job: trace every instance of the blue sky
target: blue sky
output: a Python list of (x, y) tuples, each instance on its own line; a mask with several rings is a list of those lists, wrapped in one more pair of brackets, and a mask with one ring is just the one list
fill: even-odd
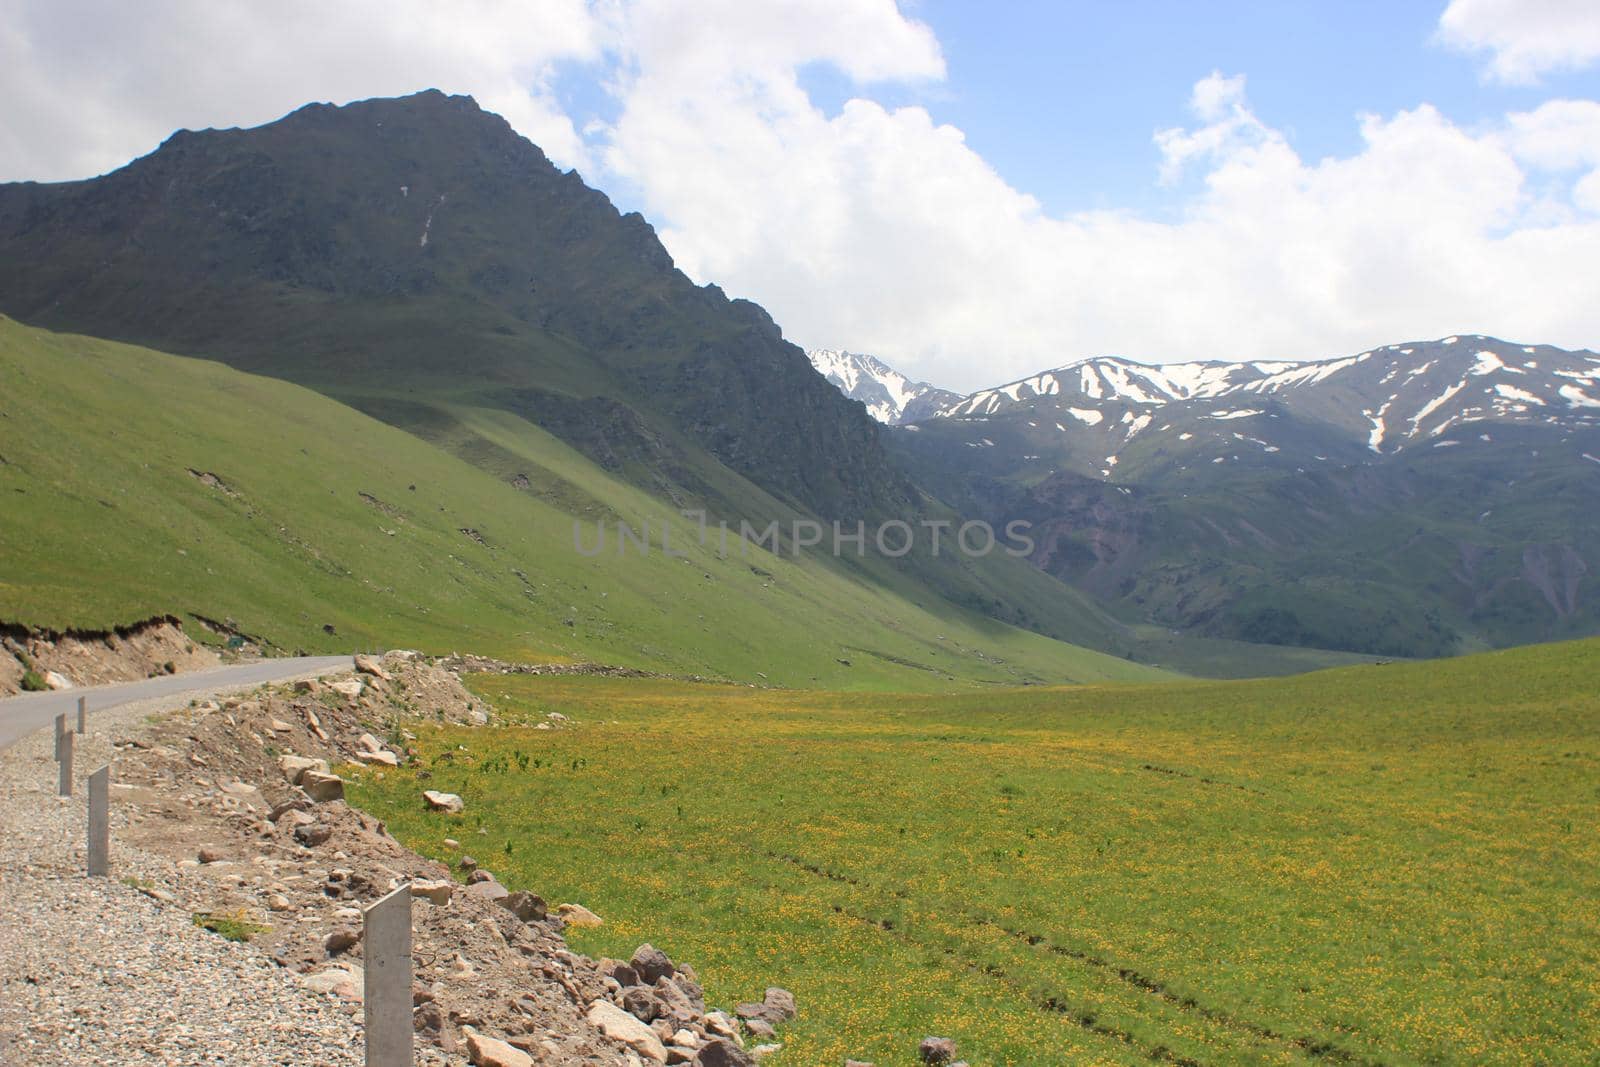
[(175, 129), (259, 125), (312, 100), (338, 103), (433, 88), (470, 94), (626, 209), (642, 211), (686, 275), (763, 304), (797, 344), (870, 352), (912, 374), (955, 389), (975, 389), (1097, 354), (1147, 360), (1328, 358), (1400, 341), (1479, 333), (1525, 342), (1600, 349), (1600, 2), (1592, 0), (989, 3), (928, 0), (484, 0), (457, 7), (416, 0), (241, 6), (186, 0), (106, 7), (73, 0), (14, 0), (0, 44), (0, 92), (9, 104), (0, 132), (0, 180), (77, 178), (103, 172), (153, 148)]

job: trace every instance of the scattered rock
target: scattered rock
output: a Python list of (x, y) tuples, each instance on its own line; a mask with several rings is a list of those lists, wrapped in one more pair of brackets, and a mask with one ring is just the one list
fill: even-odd
[(442, 879), (418, 879), (410, 882), (410, 892), (411, 896), (428, 900), (432, 904), (439, 906), (447, 905), (451, 900), (455, 887), (453, 882)]
[(484, 899), (493, 902), (502, 901), (511, 894), (506, 888), (492, 878), (469, 884), (465, 891), (468, 896)]
[(750, 1055), (730, 1040), (718, 1038), (707, 1042), (698, 1052), (693, 1062), (698, 1067), (752, 1067), (754, 1061)]
[(332, 967), (307, 975), (301, 975), (300, 980), (308, 989), (321, 994), (334, 994), (346, 1000), (359, 1001), (363, 999), (363, 989), (364, 975), (360, 966), (353, 964), (345, 964), (337, 967)]
[(587, 1021), (605, 1035), (626, 1045), (640, 1054), (658, 1063), (665, 1063), (667, 1058), (665, 1045), (651, 1028), (627, 1012), (606, 1000), (595, 1000), (587, 1012)]
[(527, 891), (521, 890), (500, 898), (499, 903), (523, 922), (533, 922), (547, 918), (548, 910), (545, 901), (537, 895)]
[(273, 718), (269, 720), (268, 726), (272, 731), (282, 733), (290, 732), (294, 729), (292, 725), (280, 719)]
[(639, 1020), (648, 1023), (653, 1021), (663, 1014), (663, 1005), (651, 991), (641, 986), (633, 986), (623, 990), (622, 1008)]
[(363, 654), (358, 654), (354, 656), (354, 668), (360, 673), (375, 677), (386, 682), (393, 680), (393, 676), (373, 657)]
[(223, 853), (213, 846), (203, 846), (198, 850), (197, 857), (198, 861), (202, 864), (213, 864), (221, 861), (225, 858)]
[(599, 927), (604, 924), (604, 920), (593, 912), (582, 905), (568, 903), (564, 903), (557, 906), (557, 913), (569, 927), (590, 928)]
[(294, 831), (294, 836), (297, 842), (308, 848), (322, 845), (330, 839), (332, 834), (332, 828), (327, 825), (314, 822), (297, 826)]
[(348, 679), (335, 682), (329, 684), (327, 688), (344, 696), (347, 700), (354, 701), (361, 696), (365, 688), (364, 683), (357, 679)]
[(956, 1049), (956, 1044), (954, 1040), (946, 1037), (928, 1036), (921, 1040), (918, 1049), (918, 1055), (921, 1062), (928, 1064), (950, 1064), (955, 1059)]
[(367, 764), (377, 764), (392, 767), (399, 767), (399, 760), (395, 753), (385, 750), (369, 750), (356, 753), (356, 759), (360, 762)]
[(442, 811), (453, 814), (462, 812), (464, 808), (464, 801), (459, 795), (431, 790), (425, 790), (422, 795), (426, 805), (431, 810)]
[(788, 991), (778, 987), (768, 987), (765, 992), (764, 1002), (767, 1008), (778, 1017), (776, 1021), (785, 1022), (793, 1020), (797, 1013), (797, 1006), (793, 994)]
[(336, 775), (318, 770), (312, 769), (303, 771), (300, 777), (299, 784), (311, 800), (320, 803), (342, 800), (344, 796), (344, 781)]
[(480, 1034), (470, 1027), (462, 1027), (470, 1062), (477, 1067), (534, 1067), (535, 1061), (530, 1055), (519, 1050), (506, 1042)]
[(279, 757), (278, 763), (280, 768), (291, 783), (299, 785), (304, 774), (309, 771), (315, 771), (326, 774), (329, 770), (329, 766), (326, 760), (289, 754)]
[(660, 978), (672, 976), (676, 969), (671, 959), (663, 952), (648, 943), (640, 946), (633, 955), (630, 962), (638, 977), (641, 984), (654, 985)]
[(323, 946), (326, 952), (331, 956), (337, 955), (346, 951), (358, 943), (361, 938), (360, 930), (350, 927), (338, 927), (323, 938)]

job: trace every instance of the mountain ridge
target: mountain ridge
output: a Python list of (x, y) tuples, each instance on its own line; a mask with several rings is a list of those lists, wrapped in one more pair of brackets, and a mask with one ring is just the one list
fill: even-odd
[(929, 416), (960, 399), (960, 394), (920, 381), (915, 381), (874, 356), (837, 349), (809, 349), (806, 354), (813, 367), (848, 398), (862, 402), (873, 419), (887, 425), (896, 425)]

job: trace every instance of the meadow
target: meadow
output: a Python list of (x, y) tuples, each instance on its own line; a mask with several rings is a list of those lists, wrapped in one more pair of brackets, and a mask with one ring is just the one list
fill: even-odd
[[(836, 1065), (848, 1057), (908, 1065), (923, 1034), (951, 1035), (972, 1063), (1590, 1063), (1600, 1045), (1600, 640), (1416, 664), (1366, 665), (1274, 680), (1013, 689), (952, 695), (850, 694), (618, 679), (477, 676), (471, 683), (499, 712), (496, 729), (421, 728), (411, 768), (355, 771), (350, 795), (419, 851), (446, 860), (451, 836), (509, 885), (588, 905), (608, 920), (602, 929), (570, 932), (580, 951), (625, 956), (644, 939), (697, 966), (713, 1000), (729, 1005), (775, 983), (795, 991), (802, 1009), (775, 1064)], [(421, 810), (419, 771), (429, 787), (461, 793), (467, 810), (456, 817)], [(552, 711), (571, 717), (570, 728), (535, 730)]]

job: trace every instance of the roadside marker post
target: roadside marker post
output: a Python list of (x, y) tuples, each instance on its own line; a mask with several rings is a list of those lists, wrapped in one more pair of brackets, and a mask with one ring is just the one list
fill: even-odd
[(54, 747), (55, 759), (59, 762), (62, 757), (63, 737), (67, 734), (66, 715), (63, 713), (56, 716), (54, 722), (55, 726)]
[(88, 829), (87, 862), (88, 873), (91, 877), (107, 875), (109, 867), (109, 776), (110, 768), (107, 764), (88, 777)]
[(414, 1036), (412, 978), (412, 898), (409, 884), (403, 884), (367, 908), (363, 914), (363, 930), (365, 1067), (414, 1067)]
[(61, 735), (58, 771), (58, 797), (72, 797), (72, 784), (73, 762), (75, 744), (74, 740), (76, 735), (69, 731)]
[(81, 735), (86, 735), (87, 697), (80, 695), (77, 701), (77, 733)]

